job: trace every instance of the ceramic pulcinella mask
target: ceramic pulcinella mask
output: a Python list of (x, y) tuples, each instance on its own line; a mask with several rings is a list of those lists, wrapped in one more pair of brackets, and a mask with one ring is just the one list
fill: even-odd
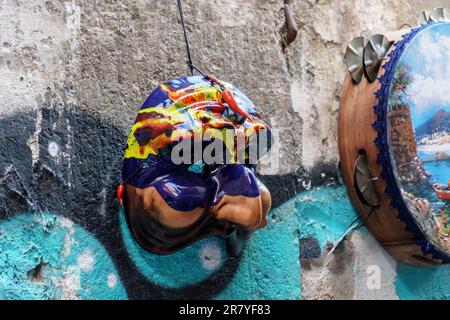
[(119, 198), (123, 203), (128, 224), (137, 242), (148, 251), (159, 254), (170, 254), (210, 234), (219, 234), (226, 238), (232, 253), (239, 253), (242, 247), (242, 240), (255, 229), (263, 227), (268, 223), (266, 217), (271, 205), (270, 192), (255, 175), (256, 160), (270, 149), (270, 130), (257, 113), (254, 105), (241, 91), (229, 84), (221, 82), (212, 77), (190, 76), (166, 82), (153, 91), (141, 107), (128, 139), (124, 158), (122, 175), (123, 183), (119, 188)]

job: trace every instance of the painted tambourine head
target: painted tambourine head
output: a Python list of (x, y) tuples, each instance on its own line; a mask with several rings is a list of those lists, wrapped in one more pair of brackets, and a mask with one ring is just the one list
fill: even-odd
[(217, 234), (227, 238), (233, 252), (237, 253), (242, 240), (254, 230), (267, 224), (267, 214), (271, 205), (271, 197), (269, 191), (255, 175), (256, 161), (271, 147), (270, 130), (261, 119), (254, 105), (241, 91), (229, 84), (221, 82), (212, 77), (190, 76), (166, 82), (153, 91), (142, 106), (129, 135), (125, 152), (122, 174), (123, 184), (119, 187), (129, 228), (136, 240), (144, 249), (157, 254), (170, 254), (208, 235)]
[(450, 262), (450, 66), (450, 23), (431, 21), (419, 27), (387, 35), (393, 45), (375, 77), (376, 81), (364, 80), (359, 84), (352, 83), (349, 75), (344, 86), (341, 102), (339, 130), (341, 163), (349, 192), (367, 226), (388, 251), (398, 260), (415, 265), (431, 265)]

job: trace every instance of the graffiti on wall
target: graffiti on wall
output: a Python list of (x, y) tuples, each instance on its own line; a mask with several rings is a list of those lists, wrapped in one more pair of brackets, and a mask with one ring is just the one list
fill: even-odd
[[(238, 257), (228, 257), (222, 239), (210, 237), (171, 256), (156, 256), (142, 250), (133, 240), (126, 225), (123, 212), (119, 211), (115, 196), (115, 189), (120, 180), (120, 170), (127, 130), (117, 129), (107, 122), (72, 108), (57, 108), (47, 103), (41, 110), (14, 114), (0, 119), (0, 246), (3, 241), (15, 241), (17, 248), (0, 251), (0, 263), (6, 264), (0, 278), (10, 279), (0, 290), (0, 295), (9, 298), (126, 298), (134, 299), (159, 298), (169, 299), (190, 298), (262, 298), (295, 299), (300, 298), (300, 280), (298, 222), (294, 213), (283, 207), (284, 203), (301, 191), (326, 182), (323, 170), (333, 171), (333, 165), (316, 172), (315, 184), (299, 179), (300, 174), (260, 177), (273, 192), (273, 211), (269, 214), (269, 227), (255, 233), (247, 242), (242, 255)], [(21, 258), (14, 256), (12, 252), (21, 252)], [(29, 289), (36, 285), (40, 289)]]
[[(256, 232), (248, 241), (240, 257), (228, 257), (223, 240), (216, 237), (207, 238), (171, 256), (156, 256), (141, 249), (134, 241), (125, 222), (124, 212), (119, 211), (115, 198), (115, 188), (120, 179), (120, 166), (126, 132), (85, 113), (69, 109), (53, 109), (46, 105), (41, 111), (14, 114), (0, 120), (0, 265), (0, 297), (8, 299), (175, 299), (185, 298), (236, 299), (299, 299), (302, 294), (301, 285), (302, 271), (299, 259), (320, 257), (325, 246), (339, 238), (356, 216), (342, 186), (336, 188), (334, 166), (322, 167), (313, 172), (278, 176), (266, 176), (260, 177), (272, 192), (274, 209), (270, 212), (268, 228)], [(445, 297), (447, 290), (441, 278), (449, 272), (447, 267), (438, 267), (434, 271), (398, 265), (395, 285), (399, 298), (416, 298)], [(314, 177), (310, 180), (299, 179), (303, 177)]]

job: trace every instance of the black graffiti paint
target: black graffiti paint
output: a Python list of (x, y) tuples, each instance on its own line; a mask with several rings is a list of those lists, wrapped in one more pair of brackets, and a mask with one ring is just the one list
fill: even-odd
[[(127, 129), (118, 128), (107, 121), (78, 110), (73, 107), (54, 107), (48, 104), (39, 110), (15, 113), (0, 119), (0, 218), (28, 211), (47, 211), (57, 213), (74, 221), (96, 237), (106, 249), (114, 262), (130, 299), (209, 299), (215, 297), (226, 288), (239, 266), (239, 258), (228, 257), (222, 267), (205, 280), (190, 286), (178, 289), (166, 288), (151, 282), (141, 273), (130, 257), (124, 244), (120, 230), (117, 202), (115, 198), (115, 192), (120, 179), (123, 152), (127, 136)], [(281, 176), (264, 176), (260, 177), (272, 193), (274, 209), (305, 189), (300, 179), (304, 172)], [(333, 166), (326, 166), (318, 169), (308, 175), (313, 179), (312, 186), (324, 183), (323, 172), (328, 176), (327, 181), (333, 180), (334, 170)]]

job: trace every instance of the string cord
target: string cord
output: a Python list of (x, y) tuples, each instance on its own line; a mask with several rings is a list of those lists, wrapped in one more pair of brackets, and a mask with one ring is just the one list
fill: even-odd
[[(181, 0), (177, 0), (179, 14), (180, 14), (181, 21), (184, 37), (185, 43), (188, 59), (188, 66), (191, 72), (191, 75), (194, 75), (194, 70), (201, 74), (205, 78), (219, 86), (222, 91), (226, 90), (225, 89), (224, 85), (218, 80), (214, 77), (208, 75), (198, 68), (193, 64), (191, 52), (187, 33), (185, 24), (184, 13)], [(134, 170), (132, 174), (123, 180), (121, 184), (125, 184), (130, 179), (136, 175), (147, 163), (148, 159), (140, 165), (136, 170)], [(249, 118), (251, 117), (246, 117)]]
[[(190, 68), (191, 74), (192, 75), (194, 75), (194, 70), (196, 70), (202, 74), (203, 76), (204, 74), (193, 65), (193, 63), (187, 33), (185, 25), (184, 14), (181, 0), (177, 0), (179, 15), (180, 13), (181, 22), (184, 36), (185, 44), (187, 52), (188, 60), (188, 67)], [(148, 159), (140, 165), (132, 174), (122, 181), (122, 184), (125, 184), (126, 182), (137, 174), (137, 172), (143, 168), (143, 166), (147, 164)]]
[(188, 65), (190, 69), (191, 73), (191, 75), (194, 75), (194, 69), (196, 69), (193, 63), (190, 49), (189, 42), (185, 25), (184, 13), (183, 11), (182, 4), (181, 0), (177, 0), (179, 15), (180, 13), (181, 22), (183, 30), (184, 37), (186, 49), (187, 51), (188, 61)]

